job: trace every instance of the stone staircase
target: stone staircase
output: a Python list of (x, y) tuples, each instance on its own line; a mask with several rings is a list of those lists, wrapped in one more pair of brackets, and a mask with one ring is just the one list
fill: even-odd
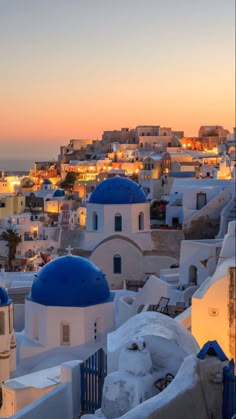
[(191, 229), (192, 224), (198, 222), (205, 217), (215, 219), (213, 218), (219, 217), (223, 210), (226, 205), (227, 207), (230, 200), (231, 202), (232, 197), (231, 190), (232, 188), (230, 184), (226, 187), (226, 188), (222, 190), (222, 192), (218, 194), (212, 199), (202, 208), (198, 210), (183, 223), (183, 229), (186, 233), (189, 229)]
[(218, 235), (217, 234), (216, 238), (223, 238), (225, 234), (226, 234), (228, 229), (228, 225), (230, 221), (234, 221), (236, 218), (236, 199), (234, 198), (233, 197), (223, 210), (221, 214), (220, 227)]

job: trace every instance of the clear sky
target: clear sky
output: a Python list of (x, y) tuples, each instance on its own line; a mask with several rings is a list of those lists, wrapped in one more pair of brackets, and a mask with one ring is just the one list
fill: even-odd
[(0, 158), (16, 157), (29, 158), (56, 157), (60, 145), (67, 144), (70, 138), (101, 138), (102, 131), (145, 124), (155, 124), (185, 131), (185, 135), (196, 135), (200, 125), (220, 124), (231, 131), (235, 121), (235, 89), (234, 0), (0, 0)]

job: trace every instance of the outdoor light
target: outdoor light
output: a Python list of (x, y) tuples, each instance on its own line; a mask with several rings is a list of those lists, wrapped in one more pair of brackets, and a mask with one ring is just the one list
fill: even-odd
[(209, 260), (210, 259), (214, 258), (215, 259), (230, 259), (230, 257), (216, 256), (209, 256), (208, 258), (201, 260), (199, 260), (200, 265), (204, 268), (206, 269), (207, 268), (207, 264)]

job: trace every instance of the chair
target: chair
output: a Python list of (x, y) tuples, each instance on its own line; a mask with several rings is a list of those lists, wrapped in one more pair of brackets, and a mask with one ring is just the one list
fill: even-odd
[(165, 314), (169, 314), (168, 309), (168, 305), (170, 298), (162, 297), (161, 297), (157, 305), (150, 305), (149, 307), (149, 311), (153, 311), (158, 312)]
[(179, 314), (181, 313), (186, 309), (185, 304), (184, 302), (176, 302), (176, 305), (174, 309), (175, 313), (175, 314)]

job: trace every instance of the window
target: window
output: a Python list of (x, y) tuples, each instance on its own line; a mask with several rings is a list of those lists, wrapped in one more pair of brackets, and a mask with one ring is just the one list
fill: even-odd
[(38, 319), (37, 315), (33, 315), (32, 323), (33, 329), (33, 338), (34, 340), (38, 340), (39, 338), (39, 330)]
[(13, 329), (14, 325), (13, 327), (13, 307), (14, 306), (10, 305), (9, 316), (9, 333), (11, 333)]
[(98, 339), (97, 338), (97, 322), (94, 322), (94, 340)]
[(4, 335), (5, 333), (5, 314), (4, 312), (0, 312), (0, 335)]
[(93, 230), (97, 230), (98, 228), (98, 216), (96, 212), (94, 212), (93, 215), (92, 222), (92, 226)]
[(138, 228), (139, 230), (143, 230), (144, 228), (144, 216), (143, 212), (140, 212), (138, 218)]
[(61, 345), (70, 345), (70, 325), (68, 323), (64, 322), (62, 322), (61, 325)]
[(190, 265), (189, 268), (188, 273), (188, 277), (189, 283), (193, 285), (197, 285), (197, 267), (193, 265)]
[(113, 258), (113, 273), (116, 274), (121, 274), (122, 271), (121, 266), (121, 256), (119, 255), (115, 255)]
[(205, 206), (207, 202), (207, 198), (206, 193), (199, 192), (201, 193), (197, 193), (197, 197), (196, 197), (197, 199), (196, 206), (198, 210), (199, 210)]
[(115, 231), (118, 232), (122, 231), (122, 216), (120, 214), (116, 214), (115, 217)]

